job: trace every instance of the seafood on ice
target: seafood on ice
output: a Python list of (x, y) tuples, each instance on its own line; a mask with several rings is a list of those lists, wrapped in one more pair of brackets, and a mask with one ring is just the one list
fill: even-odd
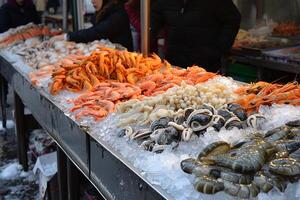
[(146, 97), (142, 100), (135, 99), (120, 103), (116, 106), (116, 110), (120, 117), (118, 124), (118, 126), (126, 126), (131, 124), (142, 125), (148, 125), (162, 117), (169, 117), (174, 118), (178, 113), (182, 113), (187, 108), (199, 109), (204, 103), (210, 104), (216, 108), (218, 108), (227, 103), (232, 102), (238, 98), (238, 95), (233, 92), (239, 87), (234, 81), (225, 77), (215, 77), (204, 83), (193, 85), (189, 85), (183, 82), (180, 86), (175, 86), (164, 93), (153, 97)]
[(265, 133), (259, 132), (254, 133), (247, 138), (234, 144), (230, 144), (224, 141), (220, 141), (212, 143), (207, 146), (198, 154), (197, 158), (190, 158), (186, 159), (181, 162), (181, 167), (183, 171), (196, 177), (194, 181), (194, 186), (197, 191), (208, 194), (214, 194), (223, 191), (228, 194), (242, 199), (255, 198), (260, 192), (267, 193), (274, 188), (278, 191), (284, 192), (288, 183), (298, 181), (300, 173), (300, 120), (288, 122), (284, 125), (271, 130)]
[(126, 101), (130, 99), (134, 99), (141, 95), (141, 91), (139, 87), (136, 86), (129, 83), (121, 83), (113, 81), (99, 83), (92, 91), (84, 93), (75, 99), (71, 101), (74, 105), (71, 109), (71, 112), (76, 112), (75, 117), (77, 120), (84, 116), (91, 116), (97, 121), (102, 119), (110, 113), (114, 112), (115, 108), (115, 104), (119, 102)]
[[(123, 102), (125, 102), (131, 99), (137, 99), (142, 100), (146, 96), (153, 96), (161, 94), (165, 92), (169, 89), (179, 84), (184, 80), (190, 82), (191, 84), (200, 83), (201, 81), (205, 81), (215, 76), (215, 74), (203, 71), (204, 69), (197, 67), (191, 67), (186, 70), (170, 69), (174, 74), (164, 73), (159, 73), (147, 76), (136, 84), (122, 83), (110, 80), (106, 80), (100, 83), (93, 87), (92, 91), (88, 91), (81, 95), (73, 101), (77, 109), (81, 109), (81, 107), (84, 107), (85, 116), (92, 116), (96, 120), (100, 120), (100, 119), (110, 113), (101, 112), (103, 117), (99, 117), (98, 109), (99, 107), (95, 106), (91, 106), (93, 102), (98, 101), (99, 99), (111, 101), (114, 105)], [(78, 113), (76, 118), (79, 119), (82, 113)], [(176, 73), (179, 75), (174, 75)], [(201, 75), (197, 74), (200, 73)]]
[(23, 42), (24, 40), (36, 37), (43, 37), (47, 36), (50, 37), (61, 33), (61, 31), (52, 31), (47, 27), (43, 25), (36, 25), (32, 23), (29, 23), (29, 24), (12, 29), (11, 29), (3, 34), (0, 35), (0, 48), (6, 48), (10, 46), (14, 45), (19, 42)]
[(49, 65), (53, 65), (66, 57), (71, 54), (74, 55), (89, 55), (91, 51), (97, 50), (99, 47), (104, 46), (115, 48), (115, 45), (105, 40), (96, 41), (89, 43), (77, 43), (65, 41), (57, 41), (50, 45), (47, 40), (43, 42), (40, 40), (35, 38), (33, 39), (27, 40), (23, 43), (17, 44), (7, 49), (8, 51), (20, 56), (24, 61), (27, 65), (35, 69), (39, 69), (45, 66)]
[(279, 23), (277, 26), (274, 27), (273, 32), (272, 34), (278, 36), (299, 36), (300, 34), (300, 26), (298, 25), (294, 22), (287, 22), (283, 23)]
[(235, 103), (239, 104), (249, 112), (253, 112), (257, 111), (261, 105), (267, 105), (269, 106), (273, 104), (282, 104), (298, 106), (300, 105), (300, 85), (296, 82), (288, 83), (284, 85), (278, 84), (274, 84), (263, 82), (256, 83), (240, 87), (236, 91), (237, 94), (242, 95), (240, 98), (235, 101)]
[(265, 120), (265, 117), (259, 114), (255, 114), (248, 116), (245, 110), (239, 104), (230, 104), (223, 106), (219, 109), (214, 108), (212, 105), (204, 104), (198, 109), (188, 108), (181, 114), (177, 115), (173, 118), (167, 117), (163, 117), (157, 120), (153, 121), (148, 129), (135, 129), (132, 127), (128, 126), (120, 130), (119, 135), (121, 137), (125, 137), (131, 140), (138, 142), (139, 145), (146, 150), (156, 152), (160, 152), (170, 145), (174, 148), (177, 147), (180, 141), (187, 141), (195, 139), (206, 132), (210, 128), (218, 132), (223, 128), (230, 130), (234, 128), (241, 129), (251, 127), (258, 131)]
[[(102, 82), (109, 79), (121, 82), (127, 82), (133, 84), (140, 80), (147, 75), (159, 72), (164, 66), (166, 69), (172, 67), (167, 62), (163, 62), (158, 56), (154, 54), (149, 57), (145, 57), (141, 54), (128, 52), (129, 51), (122, 51), (110, 48), (100, 47), (100, 49), (93, 52), (82, 61), (78, 63), (70, 62), (62, 65), (53, 76), (53, 83), (51, 87), (51, 94), (56, 95), (61, 89), (66, 89), (73, 92), (79, 92), (85, 90), (91, 91), (93, 87)], [(57, 76), (61, 78), (57, 81)], [(60, 87), (53, 87), (58, 85)]]

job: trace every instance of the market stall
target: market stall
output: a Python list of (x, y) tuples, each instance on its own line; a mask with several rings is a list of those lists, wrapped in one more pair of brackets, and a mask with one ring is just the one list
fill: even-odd
[[(290, 0), (285, 2), (281, 1), (272, 2), (270, 1), (246, 1), (248, 2), (240, 1), (237, 3), (244, 17), (242, 21), (241, 28), (233, 48), (232, 55), (233, 62), (235, 62), (236, 66), (232, 65), (227, 68), (228, 74), (234, 76), (239, 73), (238, 70), (241, 71), (240, 75), (244, 81), (263, 80), (267, 79), (268, 72), (275, 74), (282, 72), (283, 75), (286, 72), (291, 75), (299, 73), (299, 65), (297, 62), (297, 57), (294, 53), (293, 57), (291, 53), (285, 50), (289, 48), (298, 49), (299, 42), (299, 27), (298, 23), (299, 15), (299, 5), (297, 0)], [(278, 76), (271, 81), (281, 78)], [(280, 53), (274, 53), (277, 49)], [(244, 73), (248, 72), (248, 76)], [(252, 9), (247, 10), (248, 7)]]
[[(283, 85), (261, 82), (250, 85), (241, 84), (230, 78), (207, 72), (202, 67), (192, 66), (186, 70), (171, 67), (169, 63), (155, 55), (144, 56), (140, 54), (126, 51), (121, 47), (106, 41), (97, 41), (86, 44), (78, 44), (67, 42), (48, 43), (47, 36), (54, 32), (28, 25), (1, 35), (1, 41), (5, 41), (5, 47), (1, 51), (0, 73), (12, 86), (15, 92), (17, 119), (17, 129), (20, 152), (24, 154), (26, 150), (24, 127), (22, 112), (24, 105), (29, 108), (36, 119), (55, 141), (59, 147), (60, 183), (70, 197), (76, 196), (76, 169), (78, 168), (106, 199), (231, 199), (232, 197), (265, 199), (279, 196), (283, 199), (298, 198), (298, 177), (300, 173), (299, 154), (299, 83), (291, 83)], [(22, 155), (22, 164), (26, 164), (26, 155)], [(45, 40), (31, 38), (37, 34)], [(63, 173), (68, 165), (68, 174)], [(68, 181), (63, 177), (68, 175)], [(31, 31), (36, 29), (44, 31)]]

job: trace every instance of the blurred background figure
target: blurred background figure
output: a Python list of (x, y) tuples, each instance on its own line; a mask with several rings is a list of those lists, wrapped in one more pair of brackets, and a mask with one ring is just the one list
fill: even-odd
[[(30, 0), (8, 0), (5, 4), (0, 7), (0, 33), (1, 33), (5, 32), (11, 28), (13, 28), (33, 22), (33, 23), (38, 24), (40, 23), (40, 18), (32, 1)], [(4, 83), (5, 97), (5, 104), (6, 102), (6, 97), (8, 93), (8, 86), (6, 82)]]
[(57, 12), (57, 10), (60, 5), (60, 4), (59, 0), (47, 0), (47, 10), (49, 14), (56, 14)]
[(56, 36), (52, 38), (50, 42), (54, 42), (60, 40), (66, 40), (70, 41), (87, 43), (96, 40), (107, 39), (111, 42), (120, 44), (127, 48), (129, 51), (133, 51), (132, 37), (130, 29), (130, 24), (127, 13), (124, 8), (124, 4), (123, 0), (91, 0), (92, 4), (96, 11), (92, 21), (93, 26), (89, 28)]
[(41, 20), (43, 19), (43, 15), (46, 10), (46, 6), (47, 4), (46, 0), (36, 0), (35, 5), (36, 5), (36, 9), (38, 13)]
[(125, 5), (125, 9), (129, 18), (131, 31), (133, 40), (133, 50), (138, 52), (139, 50), (140, 52), (141, 37), (140, 10), (140, 0), (129, 0)]
[(11, 28), (13, 28), (33, 22), (33, 23), (38, 24), (40, 23), (40, 19), (33, 3), (31, 0), (8, 0), (5, 4), (0, 7), (0, 33), (2, 33), (6, 31)]
[(230, 51), (230, 50), (240, 26), (241, 15), (236, 7), (231, 0), (158, 0), (152, 5), (151, 18), (151, 39), (155, 41), (161, 29), (165, 27), (166, 33), (166, 44), (167, 48), (166, 55), (166, 59), (170, 61), (170, 63), (181, 67), (188, 67), (196, 64), (212, 72), (217, 72), (221, 66), (221, 58)]

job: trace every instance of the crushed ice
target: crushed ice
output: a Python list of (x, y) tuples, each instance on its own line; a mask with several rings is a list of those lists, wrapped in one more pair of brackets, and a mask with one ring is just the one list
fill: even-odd
[[(140, 171), (143, 176), (152, 184), (161, 188), (169, 194), (172, 198), (181, 200), (186, 199), (231, 199), (233, 198), (221, 192), (212, 196), (199, 193), (193, 187), (193, 183), (194, 177), (183, 172), (180, 167), (180, 162), (184, 159), (190, 157), (196, 157), (199, 152), (207, 145), (213, 142), (222, 140), (231, 143), (239, 141), (246, 137), (254, 131), (250, 128), (242, 130), (235, 129), (231, 130), (221, 130), (220, 132), (210, 131), (206, 132), (204, 135), (193, 141), (188, 142), (181, 142), (178, 148), (173, 151), (169, 149), (160, 154), (148, 152), (140, 148), (135, 142), (129, 141), (124, 138), (119, 138), (115, 130), (117, 130), (115, 122), (118, 121), (118, 116), (113, 114), (103, 121), (99, 123), (95, 123), (91, 127), (91, 133), (94, 137), (99, 139), (108, 143), (124, 157), (136, 168)], [(270, 107), (262, 106), (259, 113), (263, 114), (267, 120), (263, 127), (263, 132), (282, 125), (287, 122), (293, 120), (300, 119), (300, 107), (289, 106), (285, 105), (274, 105)], [(300, 193), (297, 189), (300, 183), (296, 183), (294, 184), (290, 184), (284, 194), (274, 191), (273, 191), (268, 194), (261, 194), (256, 198), (261, 200), (266, 199), (291, 199), (300, 198)]]

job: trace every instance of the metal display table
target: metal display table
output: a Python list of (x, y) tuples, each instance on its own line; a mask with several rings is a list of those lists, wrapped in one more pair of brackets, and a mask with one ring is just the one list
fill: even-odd
[(28, 108), (37, 121), (48, 133), (55, 141), (58, 147), (58, 170), (60, 194), (60, 199), (80, 199), (75, 195), (78, 191), (77, 169), (92, 183), (105, 199), (145, 199), (149, 200), (168, 199), (173, 199), (160, 188), (152, 186), (149, 182), (142, 177), (140, 172), (135, 168), (116, 151), (103, 141), (89, 134), (84, 127), (81, 126), (64, 113), (55, 103), (48, 92), (42, 89), (39, 89), (33, 86), (25, 74), (8, 62), (5, 58), (0, 55), (0, 74), (12, 87), (15, 93), (15, 115), (19, 157), (20, 162), (27, 170), (27, 144), (26, 142), (27, 134), (24, 127), (24, 105)]
[(263, 70), (266, 69), (277, 71), (281, 71), (296, 74), (300, 74), (300, 65), (284, 63), (268, 60), (266, 60), (261, 57), (257, 57), (245, 55), (241, 54), (243, 53), (233, 51), (231, 56), (233, 61), (237, 63), (239, 63), (253, 66), (257, 67), (257, 74), (258, 80), (262, 80), (263, 78)]

